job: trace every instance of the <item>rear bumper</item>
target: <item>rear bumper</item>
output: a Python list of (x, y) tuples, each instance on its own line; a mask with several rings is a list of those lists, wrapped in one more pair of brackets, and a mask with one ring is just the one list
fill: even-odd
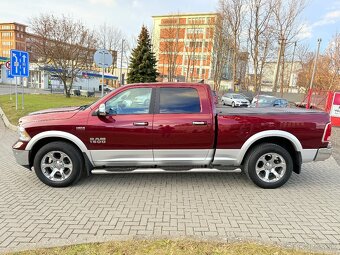
[(21, 165), (29, 168), (29, 151), (27, 150), (19, 150), (13, 149), (13, 153), (15, 157), (17, 163)]
[(314, 159), (314, 161), (322, 161), (327, 159), (331, 156), (332, 152), (332, 147), (328, 146), (330, 147), (324, 148), (322, 148), (318, 149), (318, 150)]

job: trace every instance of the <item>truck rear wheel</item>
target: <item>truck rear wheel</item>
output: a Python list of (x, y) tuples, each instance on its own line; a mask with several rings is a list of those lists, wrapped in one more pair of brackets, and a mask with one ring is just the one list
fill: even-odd
[(68, 143), (64, 142), (51, 142), (42, 147), (36, 154), (33, 163), (36, 175), (42, 182), (49, 186), (56, 187), (65, 187), (70, 185), (76, 182), (81, 178), (83, 166), (83, 158), (81, 154), (75, 147)]
[(258, 186), (262, 188), (271, 189), (277, 188), (281, 186), (287, 182), (291, 175), (293, 170), (293, 161), (291, 156), (288, 151), (284, 148), (276, 144), (266, 143), (255, 146), (247, 156), (245, 161), (244, 170), (248, 177)]

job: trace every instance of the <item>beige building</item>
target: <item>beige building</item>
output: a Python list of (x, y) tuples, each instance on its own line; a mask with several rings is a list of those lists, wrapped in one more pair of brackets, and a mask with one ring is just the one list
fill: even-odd
[(10, 58), (10, 50), (13, 49), (21, 50), (25, 51), (26, 49), (26, 26), (18, 23), (12, 22), (14, 23), (0, 23), (0, 57)]
[[(302, 66), (300, 62), (296, 61), (294, 63), (290, 62), (286, 62), (285, 64), (284, 75), (284, 91), (287, 92), (297, 92), (298, 87), (297, 86), (298, 73), (302, 68)], [(264, 66), (262, 80), (261, 90), (264, 91), (272, 91), (273, 89), (275, 70), (276, 72), (276, 62), (267, 62)], [(279, 90), (281, 82), (281, 71), (279, 72), (278, 83), (278, 90)]]
[(155, 54), (158, 61), (158, 71), (165, 80), (194, 81), (205, 79), (209, 79), (211, 75), (213, 44), (215, 25), (217, 17), (217, 13), (198, 13), (194, 14), (179, 14), (169, 15), (153, 16), (153, 25), (152, 42)]

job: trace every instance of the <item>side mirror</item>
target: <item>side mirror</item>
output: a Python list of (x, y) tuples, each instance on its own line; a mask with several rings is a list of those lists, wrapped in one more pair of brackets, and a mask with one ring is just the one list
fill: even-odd
[(98, 116), (106, 116), (106, 108), (105, 104), (101, 104), (99, 107), (98, 112)]

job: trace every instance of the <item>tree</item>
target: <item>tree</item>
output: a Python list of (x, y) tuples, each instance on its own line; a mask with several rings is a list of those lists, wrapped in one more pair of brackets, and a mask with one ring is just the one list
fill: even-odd
[[(285, 77), (284, 78), (285, 68), (285, 57), (287, 54), (287, 46), (294, 45), (293, 38), (297, 35), (299, 31), (298, 27), (296, 23), (299, 16), (305, 7), (305, 0), (274, 0), (273, 6), (273, 10), (275, 26), (275, 32), (277, 39), (281, 42), (278, 63), (280, 66), (281, 77), (280, 88), (281, 97), (283, 92)], [(273, 91), (274, 92), (278, 91), (277, 90), (276, 82), (274, 82)], [(280, 75), (277, 72), (276, 75)]]
[(163, 64), (163, 76), (165, 72), (165, 64), (167, 71), (168, 81), (173, 81), (177, 74), (178, 60), (179, 53), (180, 49), (179, 35), (180, 31), (179, 21), (179, 17), (174, 15), (165, 20), (164, 22), (166, 26), (161, 30), (161, 39), (159, 47), (161, 60)]
[(250, 52), (250, 56), (252, 61), (254, 73), (254, 78), (253, 82), (254, 86), (254, 91), (257, 92), (261, 90), (262, 77), (263, 71), (264, 66), (267, 60), (268, 55), (270, 51), (273, 34), (273, 30), (272, 26), (271, 21), (273, 10), (272, 0), (251, 0), (249, 7), (249, 18), (250, 20), (248, 26), (248, 36)]
[(98, 44), (99, 47), (107, 50), (112, 54), (113, 58), (113, 64), (105, 70), (113, 75), (114, 71), (114, 70), (117, 66), (118, 52), (120, 57), (121, 56), (121, 52), (127, 50), (125, 46), (123, 50), (122, 48), (122, 41), (124, 38), (122, 32), (118, 29), (112, 26), (108, 26), (105, 24), (101, 26), (100, 27), (97, 33), (97, 39), (99, 46)]
[(127, 78), (128, 83), (138, 83), (151, 82), (155, 82), (158, 74), (156, 67), (156, 59), (154, 54), (152, 50), (152, 46), (150, 37), (147, 28), (143, 26), (137, 42), (137, 48), (133, 49), (132, 54), (130, 60), (130, 64), (129, 68), (130, 68), (128, 75), (128, 80)]
[(53, 75), (59, 78), (63, 83), (66, 97), (70, 97), (70, 93), (73, 83), (77, 76), (81, 74), (82, 70), (88, 69), (93, 64), (93, 58), (96, 42), (94, 32), (89, 30), (81, 21), (76, 21), (69, 17), (65, 16), (58, 17), (48, 14), (44, 14), (32, 19), (30, 28), (31, 28), (34, 34), (31, 39), (30, 43), (32, 52), (35, 58), (42, 67)]
[(245, 0), (220, 0), (219, 4), (222, 13), (222, 17), (226, 20), (225, 24), (230, 31), (230, 33), (232, 40), (232, 51), (233, 55), (232, 60), (232, 72), (233, 86), (235, 91), (235, 85), (240, 77), (237, 77), (238, 63), (239, 58), (240, 38), (242, 26), (244, 22), (244, 16)]
[(232, 43), (229, 38), (230, 38), (228, 28), (225, 24), (225, 19), (219, 14), (216, 21), (215, 28), (214, 49), (212, 57), (213, 61), (212, 70), (212, 75), (214, 82), (214, 90), (219, 92), (222, 77), (228, 61), (228, 57), (230, 52)]

